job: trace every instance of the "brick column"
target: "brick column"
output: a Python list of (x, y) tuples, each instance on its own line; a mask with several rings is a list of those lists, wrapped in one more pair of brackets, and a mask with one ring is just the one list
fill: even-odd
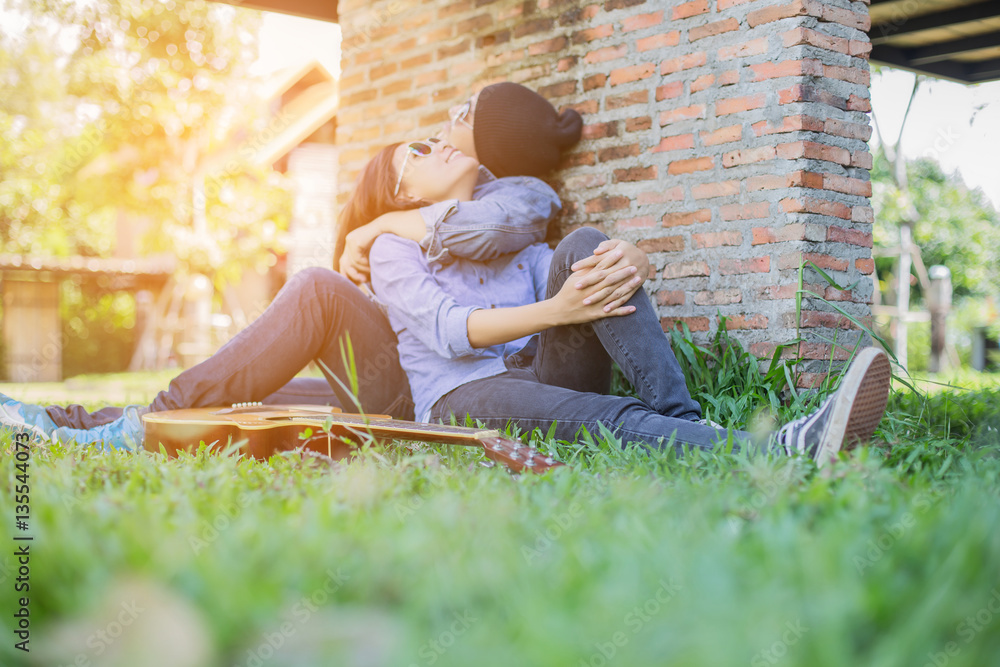
[[(646, 248), (659, 273), (647, 286), (667, 328), (683, 321), (701, 337), (718, 327), (717, 312), (725, 315), (734, 334), (761, 357), (796, 335), (795, 293), (801, 259), (809, 259), (850, 291), (831, 290), (815, 271), (805, 270), (804, 284), (862, 320), (869, 318), (872, 287), (869, 127), (868, 0), (693, 0), (689, 2), (614, 0), (592, 4), (557, 1), (464, 0), (444, 2), (340, 0), (345, 44), (337, 141), (341, 148), (340, 197), (345, 198), (365, 160), (384, 144), (426, 135), (445, 119), (448, 107), (489, 83), (506, 80), (528, 84), (560, 107), (572, 106), (584, 115), (584, 138), (552, 180), (564, 199), (563, 228), (591, 225)], [(814, 361), (809, 371), (820, 372), (831, 351), (827, 339), (851, 345), (859, 337), (846, 318), (819, 301), (803, 301), (803, 356)], [(805, 374), (804, 385), (818, 378)]]

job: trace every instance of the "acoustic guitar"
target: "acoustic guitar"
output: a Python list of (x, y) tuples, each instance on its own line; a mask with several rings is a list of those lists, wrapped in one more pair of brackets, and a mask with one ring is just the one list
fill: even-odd
[(176, 456), (178, 451), (192, 451), (201, 442), (240, 443), (240, 452), (257, 459), (268, 459), (273, 453), (304, 448), (324, 454), (335, 460), (348, 458), (354, 446), (350, 443), (362, 441), (367, 436), (375, 440), (407, 440), (480, 447), (489, 459), (503, 464), (513, 471), (543, 472), (563, 464), (515, 440), (502, 437), (498, 431), (396, 420), (386, 415), (345, 414), (338, 408), (313, 405), (263, 405), (259, 403), (238, 403), (228, 407), (195, 408), (148, 413), (142, 417), (144, 424), (144, 449), (159, 453), (161, 444), (168, 455)]

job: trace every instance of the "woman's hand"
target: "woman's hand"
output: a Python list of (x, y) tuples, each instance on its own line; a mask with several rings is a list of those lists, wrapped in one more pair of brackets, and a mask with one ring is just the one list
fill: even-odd
[(635, 306), (613, 305), (619, 299), (612, 295), (601, 299), (597, 293), (606, 290), (598, 285), (593, 285), (578, 289), (577, 284), (593, 270), (587, 269), (572, 273), (564, 283), (557, 294), (547, 300), (553, 310), (554, 320), (559, 325), (584, 323), (607, 317), (628, 315), (635, 311)]
[(368, 255), (371, 247), (377, 237), (384, 232), (377, 220), (358, 228), (348, 233), (345, 238), (345, 246), (339, 262), (339, 268), (340, 272), (358, 285), (369, 281), (370, 269)]
[(574, 263), (571, 268), (575, 272), (582, 275), (575, 282), (575, 288), (581, 291), (597, 286), (585, 300), (585, 304), (603, 302), (607, 313), (616, 309), (629, 300), (649, 276), (651, 269), (646, 253), (627, 241), (616, 239), (609, 239), (598, 245), (592, 256)]

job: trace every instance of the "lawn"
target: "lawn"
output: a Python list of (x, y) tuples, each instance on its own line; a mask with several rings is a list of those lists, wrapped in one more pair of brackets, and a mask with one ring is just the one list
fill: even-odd
[[(932, 385), (919, 395), (898, 384), (874, 443), (818, 471), (809, 461), (757, 454), (650, 454), (603, 440), (573, 445), (534, 438), (535, 445), (571, 464), (544, 475), (512, 476), (500, 467), (484, 468), (476, 451), (408, 443), (369, 449), (347, 465), (289, 454), (261, 462), (206, 453), (167, 460), (158, 454), (36, 448), (30, 459), (30, 530), (15, 531), (13, 490), (18, 472), (12, 439), (1, 440), (6, 479), (0, 498), (0, 596), (5, 630), (1, 664), (142, 666), (481, 665), (649, 666), (654, 665), (988, 665), (1000, 661), (1000, 382), (986, 376), (972, 389)], [(30, 654), (14, 650), (16, 559), (14, 535), (30, 534), (30, 594), (30, 626)], [(87, 379), (86, 402), (96, 406), (104, 394), (141, 401), (163, 385), (164, 377)], [(761, 384), (749, 403), (721, 402), (713, 414), (722, 419), (769, 402)], [(779, 414), (803, 412), (812, 399), (801, 397), (779, 408)], [(54, 391), (32, 399), (78, 400)]]

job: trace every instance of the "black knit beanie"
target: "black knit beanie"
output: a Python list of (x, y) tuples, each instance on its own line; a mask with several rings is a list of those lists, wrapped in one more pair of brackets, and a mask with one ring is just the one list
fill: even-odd
[(575, 110), (569, 109), (560, 114), (547, 100), (535, 92), (519, 84), (508, 82), (489, 85), (480, 92), (474, 112), (473, 131), (475, 145), (479, 161), (498, 177), (521, 175), (542, 177), (557, 166), (561, 152), (579, 142), (582, 129), (582, 118)]

